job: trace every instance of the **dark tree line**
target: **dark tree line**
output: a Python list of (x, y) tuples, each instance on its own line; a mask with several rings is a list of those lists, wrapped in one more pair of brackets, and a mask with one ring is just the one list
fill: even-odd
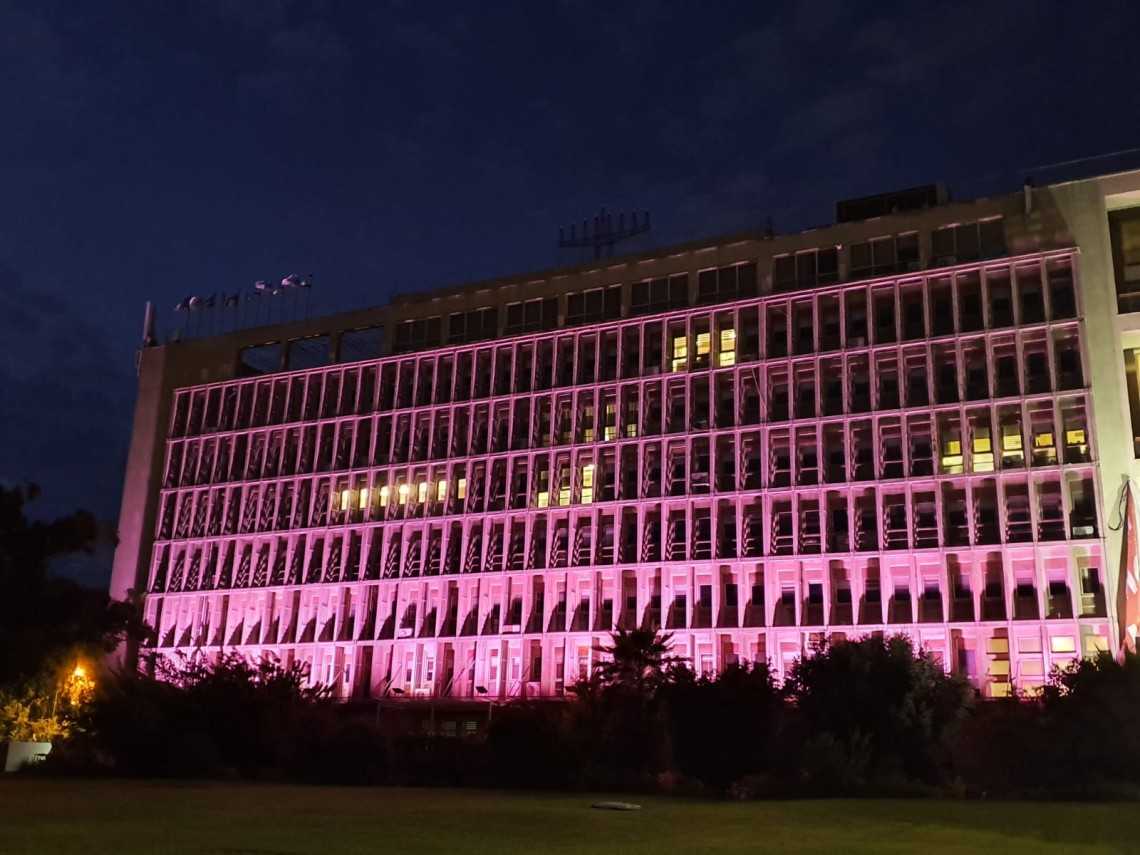
[(0, 486), (0, 689), (18, 687), (26, 683), (52, 678), (54, 670), (78, 655), (99, 657), (113, 649), (129, 632), (139, 635), (144, 631), (135, 608), (128, 603), (112, 601), (105, 590), (86, 588), (73, 581), (53, 576), (49, 568), (54, 559), (74, 552), (91, 552), (99, 535), (99, 527), (92, 514), (82, 510), (51, 521), (33, 521), (26, 514), (27, 505), (40, 495), (37, 487), (31, 485), (12, 487)]
[(52, 753), (46, 769), (144, 776), (231, 777), (328, 782), (683, 792), (736, 797), (895, 794), (1061, 797), (1133, 796), (1140, 793), (1140, 736), (1130, 722), (1140, 701), (1140, 657), (1084, 661), (1053, 677), (1041, 697), (982, 703), (968, 684), (903, 637), (872, 637), (823, 646), (796, 664), (784, 684), (778, 686), (765, 663), (733, 665), (718, 675), (698, 676), (670, 653), (670, 637), (639, 630), (617, 633), (603, 651), (612, 658), (562, 702), (522, 700), (498, 706), (485, 739), (382, 730), (373, 710), (347, 707), (311, 685), (303, 668), (251, 663), (236, 655), (168, 663), (153, 677), (136, 674), (107, 675), (74, 736)]

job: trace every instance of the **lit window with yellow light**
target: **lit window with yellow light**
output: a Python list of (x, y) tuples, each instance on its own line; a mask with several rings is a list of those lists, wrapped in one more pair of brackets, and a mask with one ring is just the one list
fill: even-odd
[(457, 479), (457, 492), (456, 490), (457, 499), (462, 500), (466, 499), (466, 493), (467, 483), (466, 478), (462, 477)]
[(675, 336), (673, 342), (672, 371), (680, 371), (686, 369), (687, 357), (687, 336)]
[(1001, 438), (1002, 460), (1003, 465), (1022, 465), (1024, 461), (1023, 440), (1019, 425), (1012, 423), (1006, 423), (1001, 426)]
[(1070, 654), (1075, 653), (1076, 649), (1075, 639), (1071, 636), (1052, 636), (1050, 642), (1050, 648), (1052, 653), (1059, 654)]
[(941, 464), (942, 471), (947, 474), (960, 474), (963, 470), (963, 456), (960, 438), (945, 438), (942, 443)]
[(702, 332), (697, 334), (696, 339), (696, 355), (699, 357), (709, 355), (711, 347), (711, 334), (708, 332)]
[(399, 501), (399, 505), (406, 505), (409, 497), (410, 489), (408, 484), (404, 483), (399, 485), (398, 489)]
[(379, 495), (379, 503), (381, 508), (385, 508), (388, 507), (390, 498), (390, 487), (386, 485), (380, 488)]
[(1057, 454), (1055, 444), (1055, 437), (1050, 429), (1033, 434), (1033, 459), (1035, 465), (1051, 465), (1056, 463)]
[(616, 426), (616, 405), (613, 403), (607, 403), (605, 407), (605, 416), (604, 441), (610, 441), (616, 438), (617, 431)]
[(358, 506), (360, 510), (365, 510), (368, 508), (370, 497), (370, 489), (366, 487), (360, 490), (359, 495), (359, 502)]
[(345, 513), (351, 506), (351, 490), (345, 489), (340, 492), (340, 510)]
[(1086, 432), (1082, 427), (1075, 429), (1069, 429), (1065, 431), (1065, 442), (1068, 454), (1075, 450), (1078, 454), (1083, 455), (1087, 454), (1088, 448)]
[(594, 494), (594, 476), (595, 468), (594, 464), (587, 464), (583, 466), (581, 478), (582, 482), (581, 500), (583, 504), (587, 504), (592, 503)]
[(438, 502), (444, 502), (446, 499), (448, 487), (448, 482), (446, 479), (442, 479), (436, 483), (436, 497)]
[(734, 328), (725, 328), (720, 331), (719, 365), (722, 367), (728, 367), (735, 364), (736, 339), (736, 333)]
[(567, 468), (563, 467), (560, 471), (559, 484), (559, 506), (569, 506), (571, 498), (571, 492), (569, 472)]
[(974, 432), (972, 444), (972, 467), (974, 472), (994, 472), (994, 457), (989, 427), (979, 427)]
[(418, 502), (423, 503), (427, 501), (428, 491), (428, 484), (425, 480), (418, 483)]

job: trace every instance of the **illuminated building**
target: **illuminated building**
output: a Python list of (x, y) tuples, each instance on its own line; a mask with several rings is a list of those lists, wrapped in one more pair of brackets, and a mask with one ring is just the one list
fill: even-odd
[(787, 236), (750, 233), (539, 274), (397, 299), (380, 308), (144, 348), (112, 591), (140, 595), (160, 653), (233, 650), (311, 663), (313, 679), (334, 683), (341, 696), (555, 696), (588, 671), (613, 627), (652, 624), (674, 633), (675, 649), (703, 673), (739, 660), (768, 659), (779, 676), (818, 639), (903, 632), (993, 696), (1039, 687), (1052, 667), (1117, 644), (1115, 597), (1122, 533), (1114, 528), (1119, 491), (1140, 450), (1135, 350), (1140, 343), (1140, 241), (1140, 173), (1130, 171), (953, 204), (936, 188), (843, 203), (836, 225)]

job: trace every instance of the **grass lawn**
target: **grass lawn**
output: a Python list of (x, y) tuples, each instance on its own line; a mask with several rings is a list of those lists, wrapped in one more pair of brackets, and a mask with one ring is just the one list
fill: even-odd
[(259, 853), (265, 855), (284, 853), (651, 853), (655, 854), (756, 852), (803, 853), (1139, 852), (1140, 805), (876, 800), (727, 803), (637, 797), (644, 810), (628, 813), (590, 810), (590, 795), (523, 794), (474, 791), (95, 781), (55, 781), (9, 777), (0, 781), (0, 853)]

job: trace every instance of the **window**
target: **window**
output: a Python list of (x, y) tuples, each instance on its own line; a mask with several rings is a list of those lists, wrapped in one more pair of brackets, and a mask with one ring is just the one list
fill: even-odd
[(331, 341), (329, 335), (320, 335), (289, 341), (286, 356), (286, 369), (293, 370), (311, 368), (331, 364)]
[(1051, 639), (1051, 652), (1058, 654), (1068, 654), (1075, 653), (1076, 647), (1074, 638), (1071, 636), (1053, 636)]
[(735, 364), (736, 346), (736, 336), (735, 329), (731, 328), (725, 328), (720, 331), (720, 345), (718, 362), (721, 367), (728, 367)]
[(838, 282), (838, 250), (834, 247), (828, 247), (776, 257), (773, 261), (773, 292), (780, 292), (811, 287), (821, 284)]
[(1140, 311), (1140, 207), (1125, 210), (1110, 212), (1109, 223), (1119, 311), (1124, 312)]
[[(707, 332), (699, 332), (696, 336), (696, 355), (699, 357), (708, 357), (711, 345), (711, 333)], [(707, 364), (707, 359), (702, 360)]]
[(572, 325), (621, 318), (621, 285), (614, 285), (606, 288), (597, 288), (568, 295), (567, 303), (566, 325)]
[(493, 338), (498, 335), (498, 318), (497, 309), (493, 307), (485, 307), (466, 312), (452, 313), (449, 318), (448, 343), (465, 343)]
[(671, 365), (674, 372), (686, 370), (687, 365), (687, 359), (688, 353), (686, 336), (676, 336), (673, 340), (672, 362)]
[(553, 329), (557, 327), (557, 298), (542, 298), (513, 303), (507, 305), (505, 333), (512, 334)]
[(721, 268), (701, 271), (698, 276), (698, 304), (728, 301), (757, 295), (756, 266), (753, 262)]
[(985, 258), (993, 258), (1006, 253), (1003, 219), (999, 217), (970, 223), (949, 225), (934, 230), (932, 234), (931, 264), (935, 266), (945, 265)]
[(282, 370), (285, 353), (285, 348), (281, 341), (267, 344), (245, 347), (240, 352), (239, 357), (240, 363), (239, 376), (250, 376), (274, 372)]
[(631, 304), (630, 315), (636, 316), (685, 307), (688, 305), (688, 277), (684, 273), (667, 278), (661, 278), (634, 283), (631, 292)]
[(586, 464), (582, 470), (582, 479), (581, 502), (584, 504), (592, 503), (594, 495), (594, 473), (595, 469), (594, 464)]
[(850, 273), (852, 279), (889, 274), (895, 272), (916, 270), (919, 266), (918, 242), (917, 233), (908, 233), (900, 235), (877, 238), (851, 245), (849, 255)]
[(375, 326), (367, 328), (348, 330), (341, 334), (339, 346), (339, 362), (350, 362), (374, 358), (381, 355), (383, 335), (382, 327)]
[(396, 327), (393, 348), (394, 352), (406, 352), (439, 345), (441, 335), (441, 319), (438, 315), (424, 319), (411, 320), (400, 322)]

